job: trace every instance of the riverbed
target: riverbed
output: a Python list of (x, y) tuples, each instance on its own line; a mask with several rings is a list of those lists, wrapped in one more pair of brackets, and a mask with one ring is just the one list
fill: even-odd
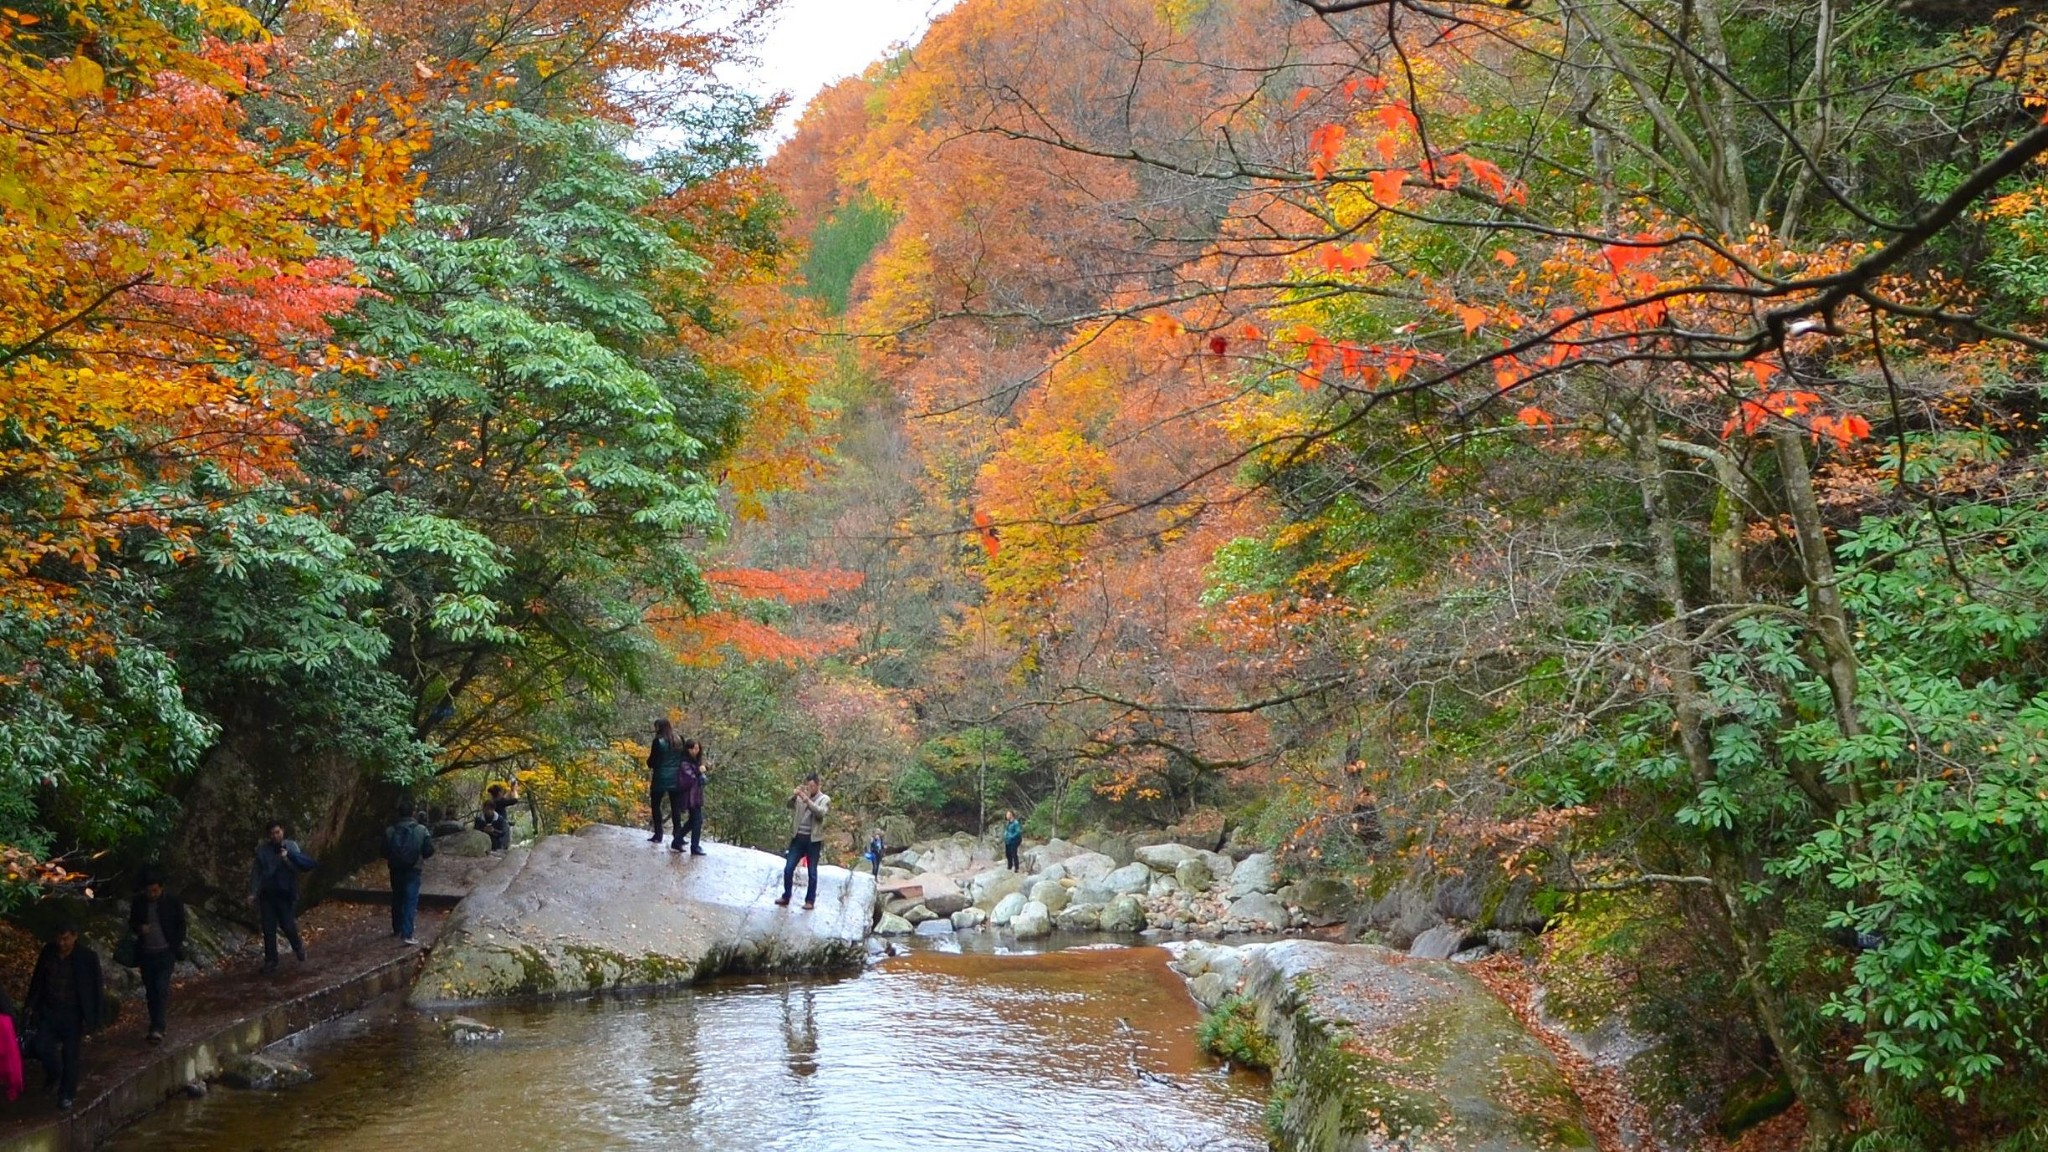
[(415, 1146), (485, 1151), (654, 1148), (733, 1152), (899, 1152), (903, 1150), (1130, 1152), (1260, 1152), (1266, 1084), (1260, 1077), (1224, 1071), (1197, 1050), (1193, 1038), (1198, 1012), (1160, 949), (1097, 946), (1042, 953), (964, 950), (917, 948), (841, 980), (727, 980), (662, 996), (481, 1008), (468, 1014), (504, 1030), (503, 1038), (469, 1046), (450, 1042), (433, 1016), (388, 1011), (345, 1022), (295, 1044), (289, 1054), (315, 1071), (313, 1082), (269, 1094), (217, 1088), (204, 1099), (177, 1101), (118, 1136), (107, 1148), (201, 1152), (380, 1152)]

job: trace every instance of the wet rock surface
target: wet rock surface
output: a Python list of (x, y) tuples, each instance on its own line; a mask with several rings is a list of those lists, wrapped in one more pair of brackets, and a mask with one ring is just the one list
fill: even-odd
[(706, 856), (691, 857), (652, 844), (637, 830), (595, 824), (568, 836), (553, 836), (512, 852), (455, 909), (412, 992), (411, 1002), (423, 1008), (511, 998), (542, 997), (682, 985), (721, 972), (815, 972), (859, 966), (874, 904), (874, 881), (867, 873), (822, 867), (816, 910), (776, 906), (783, 871), (780, 857), (731, 845), (706, 843)]

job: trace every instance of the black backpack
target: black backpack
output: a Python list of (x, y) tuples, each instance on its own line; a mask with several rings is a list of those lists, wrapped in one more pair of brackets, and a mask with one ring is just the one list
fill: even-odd
[(400, 869), (412, 869), (420, 866), (422, 859), (420, 838), (413, 833), (414, 826), (395, 824), (388, 828), (385, 834), (385, 855), (391, 866)]

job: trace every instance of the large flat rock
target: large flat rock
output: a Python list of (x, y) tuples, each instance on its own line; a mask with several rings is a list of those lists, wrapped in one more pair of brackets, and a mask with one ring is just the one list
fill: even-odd
[(875, 891), (870, 874), (829, 866), (820, 869), (817, 909), (801, 911), (803, 872), (797, 874), (796, 904), (778, 908), (783, 860), (775, 855), (725, 844), (705, 844), (707, 856), (691, 857), (648, 842), (642, 831), (597, 824), (509, 852), (503, 864), (485, 876), (453, 912), (412, 991), (417, 1006), (436, 1007), (486, 1000), (585, 994), (683, 985), (723, 972), (813, 972), (860, 967)]
[(1241, 948), (1243, 991), (1277, 1049), (1276, 1082), (1289, 1085), (1276, 1116), (1281, 1147), (1332, 1152), (1553, 1152), (1594, 1147), (1580, 1102), (1546, 1050), (1479, 981), (1451, 963), (1412, 959), (1374, 946), (1284, 941)]

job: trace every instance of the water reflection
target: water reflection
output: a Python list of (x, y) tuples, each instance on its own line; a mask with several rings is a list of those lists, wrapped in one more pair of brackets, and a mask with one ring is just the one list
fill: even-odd
[(832, 981), (737, 981), (665, 998), (486, 1009), (473, 1014), (506, 1030), (499, 1042), (467, 1048), (451, 1045), (431, 1022), (414, 1017), (317, 1042), (298, 1054), (319, 1074), (314, 1083), (274, 1095), (219, 1091), (202, 1101), (177, 1102), (110, 1145), (125, 1150), (368, 1152), (438, 1140), (505, 1150), (676, 1148), (721, 1152), (898, 1152), (902, 1150), (1148, 1152), (1254, 1152), (1265, 1085), (1255, 1079), (1225, 1076), (1197, 1052), (1192, 1040), (1196, 1011), (1156, 950), (1122, 949), (1024, 955), (922, 951), (885, 962), (857, 978)]

